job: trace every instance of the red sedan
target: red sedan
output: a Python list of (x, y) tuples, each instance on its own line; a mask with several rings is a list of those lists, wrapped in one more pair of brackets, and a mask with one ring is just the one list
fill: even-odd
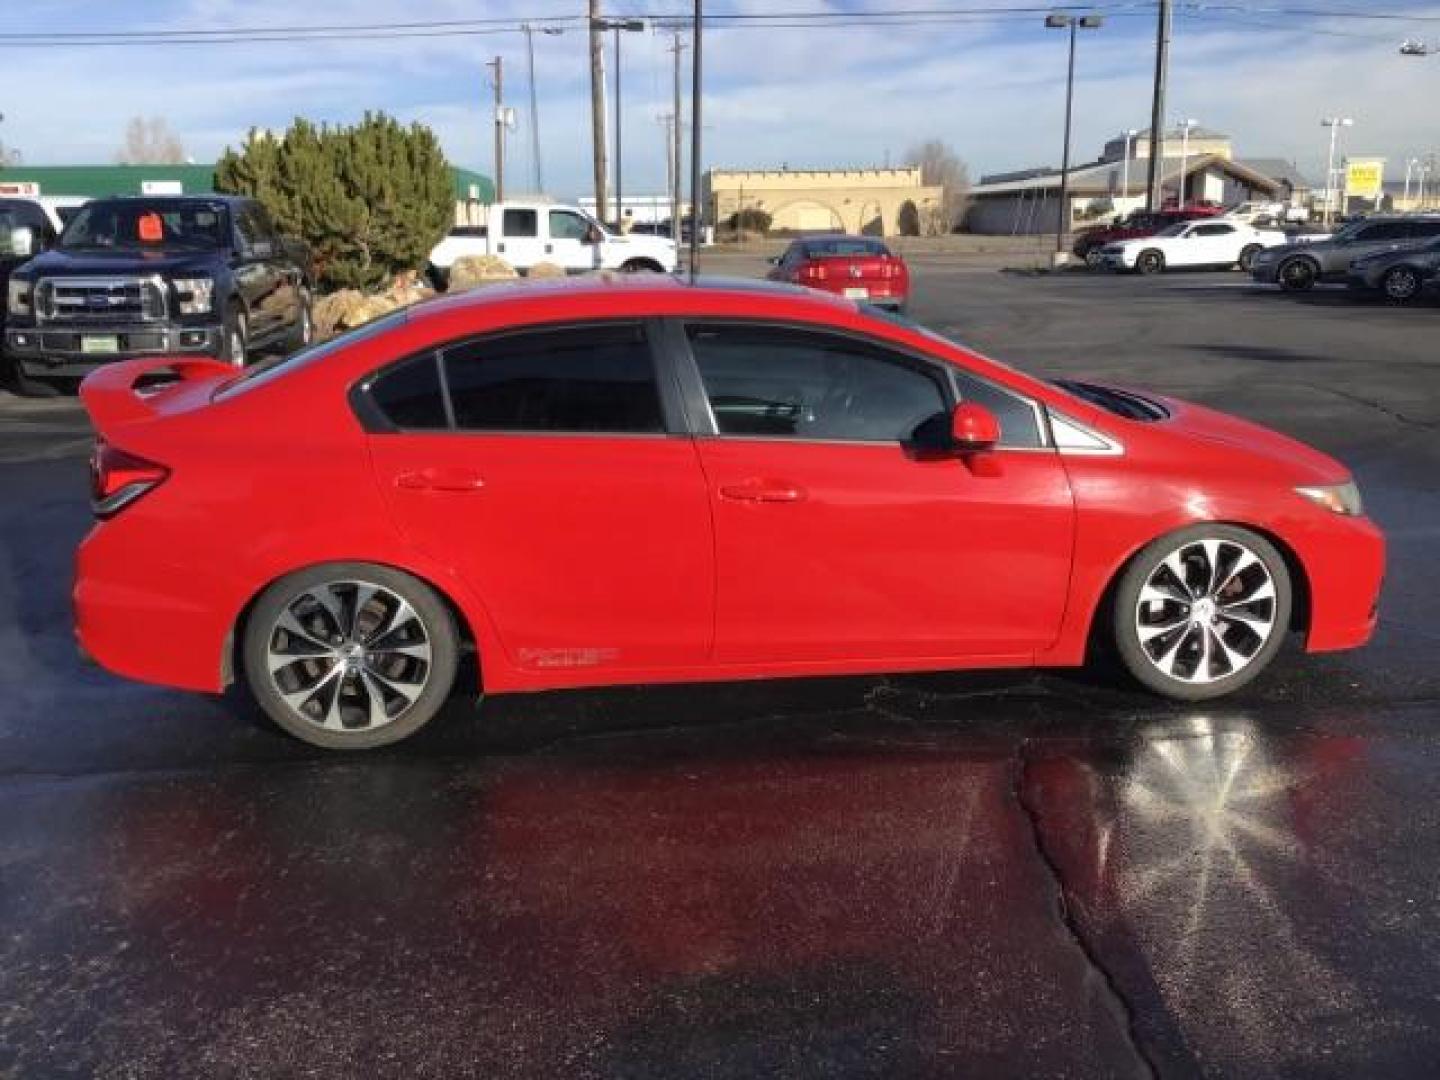
[(798, 239), (792, 242), (782, 255), (771, 260), (770, 280), (796, 284), (903, 312), (909, 298), (909, 273), (903, 259), (891, 252), (881, 240), (863, 236), (823, 236)]
[[(81, 647), (114, 673), (211, 693), (240, 677), (279, 726), (317, 745), (352, 749), (392, 742), (422, 727), (451, 691), (462, 653), (474, 651), (487, 693), (610, 684), (939, 669), (1082, 665), (1093, 646), (1111, 644), (1139, 682), (1176, 699), (1208, 699), (1250, 682), (1296, 629), (1312, 652), (1361, 646), (1374, 627), (1385, 549), (1344, 466), (1285, 437), (1207, 409), (1138, 392), (1031, 378), (923, 330), (810, 291), (760, 284), (699, 285), (649, 279), (498, 287), (400, 312), (277, 364), (242, 372), (213, 361), (151, 359), (111, 365), (88, 377), (81, 390), (98, 432), (92, 494), (99, 522), (80, 548), (73, 597)], [(179, 379), (146, 386), (163, 367)]]

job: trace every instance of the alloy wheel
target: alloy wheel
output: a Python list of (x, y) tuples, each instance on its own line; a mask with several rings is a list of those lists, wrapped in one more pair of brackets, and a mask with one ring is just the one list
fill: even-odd
[(1143, 657), (1165, 677), (1196, 685), (1213, 683), (1233, 676), (1251, 664), (1276, 632), (1279, 608), (1275, 582), (1264, 560), (1246, 545), (1231, 538), (1208, 537), (1184, 543), (1162, 558), (1152, 569), (1140, 588), (1134, 614), (1135, 628)]
[(1413, 299), (1419, 290), (1420, 282), (1417, 273), (1407, 267), (1401, 267), (1389, 271), (1385, 276), (1383, 284), (1385, 294), (1389, 299), (1399, 301), (1407, 301)]
[(417, 611), (403, 598), (384, 586), (360, 580), (325, 582), (306, 589), (284, 605), (269, 631), (266, 650), (267, 675), (281, 699), (298, 720), (329, 732), (368, 732), (390, 725), (405, 715), (425, 690), (432, 672), (431, 634)]

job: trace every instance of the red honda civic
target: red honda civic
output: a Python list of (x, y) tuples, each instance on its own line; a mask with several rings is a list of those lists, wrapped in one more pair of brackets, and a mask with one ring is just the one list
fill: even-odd
[(79, 548), (73, 599), (81, 648), (110, 670), (134, 679), (216, 693), (239, 677), (280, 727), (320, 747), (359, 748), (391, 743), (421, 728), (451, 692), (462, 653), (476, 654), (480, 689), (495, 693), (590, 685), (946, 669), (1082, 665), (1095, 647), (1111, 646), (1140, 683), (1179, 700), (1213, 698), (1250, 682), (1296, 630), (1310, 652), (1359, 647), (1373, 632), (1385, 547), (1343, 465), (1283, 436), (1207, 409), (1130, 390), (1036, 380), (924, 330), (846, 301), (786, 286), (734, 282), (687, 285), (659, 278), (499, 286), (400, 312), (271, 366), (240, 371), (211, 360), (151, 359), (106, 366), (81, 388), (97, 431), (92, 493), (99, 522)]

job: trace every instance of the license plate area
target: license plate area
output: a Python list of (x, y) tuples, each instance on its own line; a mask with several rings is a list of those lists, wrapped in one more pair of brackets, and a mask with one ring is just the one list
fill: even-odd
[(844, 289), (844, 296), (849, 299), (868, 299), (869, 295), (869, 289), (861, 287), (848, 287)]
[(119, 335), (100, 335), (86, 334), (81, 337), (81, 353), (88, 355), (113, 355), (119, 353)]

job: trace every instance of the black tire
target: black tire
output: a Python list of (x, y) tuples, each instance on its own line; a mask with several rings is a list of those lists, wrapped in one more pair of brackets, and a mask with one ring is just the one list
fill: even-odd
[[(1184, 529), (1155, 540), (1132, 559), (1117, 585), (1110, 629), (1115, 650), (1128, 672), (1144, 686), (1164, 696), (1185, 701), (1201, 701), (1233, 692), (1256, 678), (1282, 648), (1288, 632), (1293, 602), (1293, 587), (1285, 560), (1267, 539), (1246, 529), (1220, 524), (1204, 524)], [(1241, 603), (1249, 615), (1269, 618), (1269, 630), (1263, 638), (1248, 622), (1225, 616), (1215, 599), (1202, 611), (1202, 599), (1187, 582), (1205, 577), (1204, 560), (1197, 568), (1194, 553), (1209, 541), (1218, 542), (1218, 571), (1211, 569), (1211, 580), (1222, 578), (1215, 596), (1228, 593), (1233, 582), (1241, 591), (1267, 576), (1273, 595), (1267, 610), (1265, 598)], [(1191, 601), (1146, 599), (1147, 609), (1141, 610), (1142, 593), (1173, 554), (1187, 573), (1187, 580), (1180, 583), (1191, 596)], [(1240, 573), (1224, 568), (1238, 565), (1237, 548), (1258, 560)], [(1178, 618), (1171, 629), (1142, 641), (1142, 620), (1157, 619), (1143, 628), (1153, 631), (1169, 625), (1168, 618)], [(1250, 644), (1256, 647), (1237, 668), (1229, 659), (1232, 650), (1243, 655)], [(1176, 604), (1173, 615), (1163, 614), (1166, 603)], [(1188, 665), (1178, 676), (1175, 672), (1180, 664)], [(1170, 674), (1162, 668), (1168, 658)]]
[(1403, 265), (1390, 268), (1381, 278), (1381, 290), (1387, 300), (1396, 303), (1411, 303), (1419, 298), (1423, 290), (1423, 280), (1420, 273), (1413, 267)]
[(1318, 278), (1319, 272), (1318, 266), (1312, 258), (1304, 256), (1297, 256), (1285, 260), (1277, 270), (1277, 280), (1283, 290), (1296, 292), (1307, 291), (1313, 288)]
[(1241, 252), (1237, 261), (1237, 267), (1241, 272), (1249, 273), (1253, 267), (1254, 261), (1259, 252), (1263, 250), (1262, 245), (1248, 245)]
[(428, 263), (425, 272), (425, 277), (435, 291), (442, 294), (447, 291), (449, 287), (450, 275), (449, 270)]
[(231, 308), (224, 321), (220, 360), (242, 369), (248, 361), (248, 321), (236, 302)]
[(1146, 249), (1140, 253), (1136, 260), (1136, 271), (1143, 275), (1152, 275), (1164, 272), (1166, 265), (1163, 253), (1155, 249)]
[(11, 358), (8, 364), (8, 376), (7, 383), (10, 389), (18, 396), (26, 398), (51, 398), (59, 396), (62, 391), (52, 382), (32, 377), (25, 374), (18, 359)]
[(663, 267), (653, 260), (644, 258), (636, 258), (627, 261), (621, 265), (620, 270), (625, 273), (664, 273)]
[(308, 289), (302, 287), (300, 291), (300, 312), (296, 325), (290, 335), (288, 344), (291, 352), (297, 351), (309, 345), (314, 340), (313, 300)]
[(1101, 262), (1102, 256), (1100, 247), (1096, 246), (1087, 250), (1083, 257), (1087, 267), (1092, 270), (1098, 270), (1102, 268)]
[[(293, 573), (268, 587), (254, 605), (243, 629), (241, 661), (246, 684), (261, 709), (284, 731), (309, 744), (326, 749), (361, 750), (393, 744), (417, 732), (435, 716), (451, 693), (459, 660), (460, 638), (453, 618), (443, 599), (427, 584), (402, 571), (367, 563), (332, 563)], [(340, 730), (330, 729), (305, 716), (285, 700), (278, 681), (289, 677), (282, 667), (272, 677), (268, 661), (272, 644), (285, 632), (279, 621), (287, 611), (292, 617), (315, 589), (334, 584), (340, 592), (357, 583), (379, 588), (410, 605), (429, 650), (419, 694), (390, 718), (374, 726)], [(368, 675), (377, 671), (367, 651), (361, 658), (334, 662), (334, 667), (344, 663), (344, 672), (332, 683), (338, 688), (348, 687), (353, 692), (336, 714), (353, 718), (365, 709), (353, 703), (363, 690), (366, 703), (371, 700), (361, 684), (371, 685)], [(323, 713), (331, 707), (325, 700), (302, 700), (301, 706), (317, 705)], [(394, 630), (379, 634), (371, 643), (399, 632), (399, 624)], [(349, 612), (352, 625), (361, 622), (359, 612)], [(325, 618), (315, 604), (311, 618)], [(327, 657), (316, 662), (321, 669), (332, 661)], [(343, 689), (336, 689), (337, 698), (345, 698)], [(347, 646), (335, 642), (335, 649), (343, 651)], [(351, 636), (364, 637), (357, 629)]]

